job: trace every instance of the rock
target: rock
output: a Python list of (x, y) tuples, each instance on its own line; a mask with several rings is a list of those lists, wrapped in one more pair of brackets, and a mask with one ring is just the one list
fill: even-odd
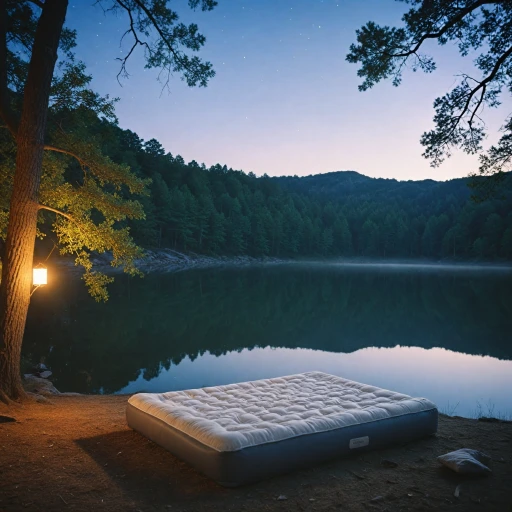
[(459, 483), (456, 488), (454, 492), (454, 497), (459, 498), (460, 492), (460, 487), (461, 487)]
[(45, 396), (39, 393), (27, 392), (27, 396), (28, 395), (34, 399), (37, 403), (47, 404), (51, 404), (52, 402)]
[(492, 470), (486, 466), (492, 461), (491, 457), (483, 453), (473, 449), (463, 448), (437, 457), (438, 461), (442, 464), (454, 471), (461, 474), (481, 474), (488, 475)]
[(0, 423), (16, 422), (16, 419), (12, 417), (3, 415), (0, 415)]
[(288, 499), (286, 495), (279, 495), (277, 499), (279, 501), (283, 501)]
[(49, 378), (52, 374), (52, 372), (48, 370), (47, 370), (39, 373), (39, 377), (45, 379)]
[(31, 375), (25, 375), (25, 378), (23, 384), (25, 391), (41, 395), (55, 395), (60, 393), (53, 385), (49, 380)]
[(379, 502), (384, 500), (384, 497), (379, 495), (375, 497), (370, 500), (372, 502)]

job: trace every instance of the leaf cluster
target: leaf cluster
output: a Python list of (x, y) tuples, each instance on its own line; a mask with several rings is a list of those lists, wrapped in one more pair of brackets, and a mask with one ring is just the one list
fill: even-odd
[(511, 170), (510, 158), (503, 158), (506, 152), (510, 150), (510, 122), (506, 122), (502, 128), (504, 135), (496, 147), (491, 147), (487, 155), (482, 153), (487, 130), (482, 114), (484, 107), (495, 108), (500, 106), (503, 90), (512, 94), (512, 0), (399, 0), (412, 6), (404, 15), (402, 27), (381, 26), (371, 21), (356, 32), (357, 42), (351, 45), (346, 60), (361, 65), (357, 73), (364, 80), (358, 89), (364, 91), (372, 87), (382, 80), (390, 79), (395, 87), (401, 83), (403, 71), (408, 68), (431, 73), (437, 68), (432, 57), (421, 53), (427, 41), (433, 40), (442, 45), (452, 42), (456, 44), (461, 55), (465, 57), (474, 52), (480, 51), (473, 63), (482, 76), (476, 78), (466, 74), (459, 75), (459, 83), (450, 91), (434, 101), (434, 128), (421, 136), (421, 143), (425, 148), (423, 156), (431, 161), (432, 166), (438, 166), (457, 148), (469, 154), (481, 154), (480, 174), (487, 175)]

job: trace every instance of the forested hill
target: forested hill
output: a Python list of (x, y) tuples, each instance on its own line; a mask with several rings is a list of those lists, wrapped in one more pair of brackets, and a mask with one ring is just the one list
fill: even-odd
[[(371, 257), (411, 257), (463, 259), (512, 259), (512, 175), (506, 175), (498, 188), (494, 179), (484, 177), (456, 179), (440, 182), (432, 180), (400, 181), (393, 179), (371, 178), (352, 171), (339, 171), (302, 177), (283, 176), (274, 179), (285, 191), (303, 195), (327, 207), (336, 209), (339, 217), (347, 219), (352, 239), (352, 248), (355, 255)], [(492, 199), (476, 202), (471, 197), (486, 194), (489, 190), (493, 191)], [(469, 187), (470, 183), (477, 185), (473, 190)]]
[(512, 177), (508, 175), (501, 187), (506, 199), (494, 199), (479, 203), (472, 202), (466, 180), (402, 182), (394, 180), (372, 179), (350, 171), (303, 177), (268, 178), (230, 169), (219, 164), (208, 168), (193, 161), (186, 164), (181, 156), (165, 152), (159, 142), (153, 139), (145, 142), (134, 133), (99, 119), (97, 125), (89, 127), (102, 143), (102, 150), (116, 162), (128, 164), (138, 176), (151, 178), (150, 195), (141, 198), (146, 214), (146, 220), (130, 222), (131, 231), (138, 243), (145, 247), (170, 247), (178, 250), (209, 254), (246, 254), (255, 256), (308, 257), (423, 258), (435, 259), (448, 258), (475, 260), (512, 260)]
[(451, 195), (464, 202), (470, 197), (470, 190), (467, 185), (468, 179), (455, 179), (444, 182), (438, 182), (430, 179), (414, 181), (399, 181), (395, 179), (373, 178), (360, 174), (354, 171), (338, 171), (301, 177), (293, 176), (284, 176), (275, 178), (282, 186), (291, 191), (324, 197), (324, 199), (337, 200), (355, 197), (359, 199), (379, 202), (383, 201), (388, 202), (392, 199), (406, 202), (419, 200), (425, 204), (429, 204), (436, 198), (444, 198)]

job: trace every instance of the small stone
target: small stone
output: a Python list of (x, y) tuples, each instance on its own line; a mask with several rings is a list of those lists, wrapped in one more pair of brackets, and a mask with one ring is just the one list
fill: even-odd
[(373, 498), (369, 501), (374, 502), (379, 502), (384, 500), (384, 497), (382, 496), (377, 496)]
[(279, 501), (287, 500), (288, 499), (286, 495), (279, 495), (277, 499)]

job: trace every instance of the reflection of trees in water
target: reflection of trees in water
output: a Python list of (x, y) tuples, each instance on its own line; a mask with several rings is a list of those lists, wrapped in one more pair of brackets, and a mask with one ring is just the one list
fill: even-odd
[(114, 392), (138, 377), (142, 367), (145, 380), (156, 377), (163, 368), (178, 364), (186, 355), (193, 359), (207, 351), (218, 356), (230, 351), (261, 346), (310, 348), (335, 352), (351, 352), (368, 346), (391, 347), (396, 345), (445, 348), (456, 351), (510, 359), (512, 354), (509, 337), (512, 314), (512, 291), (510, 275), (424, 272), (341, 271), (328, 267), (291, 267), (258, 268), (239, 270), (208, 270), (162, 275), (149, 275), (141, 280), (117, 279), (108, 304), (95, 304), (76, 283), (67, 283), (59, 293), (55, 290), (35, 295), (27, 326), (25, 354), (34, 359), (44, 357), (53, 369), (57, 388), (86, 392)]

